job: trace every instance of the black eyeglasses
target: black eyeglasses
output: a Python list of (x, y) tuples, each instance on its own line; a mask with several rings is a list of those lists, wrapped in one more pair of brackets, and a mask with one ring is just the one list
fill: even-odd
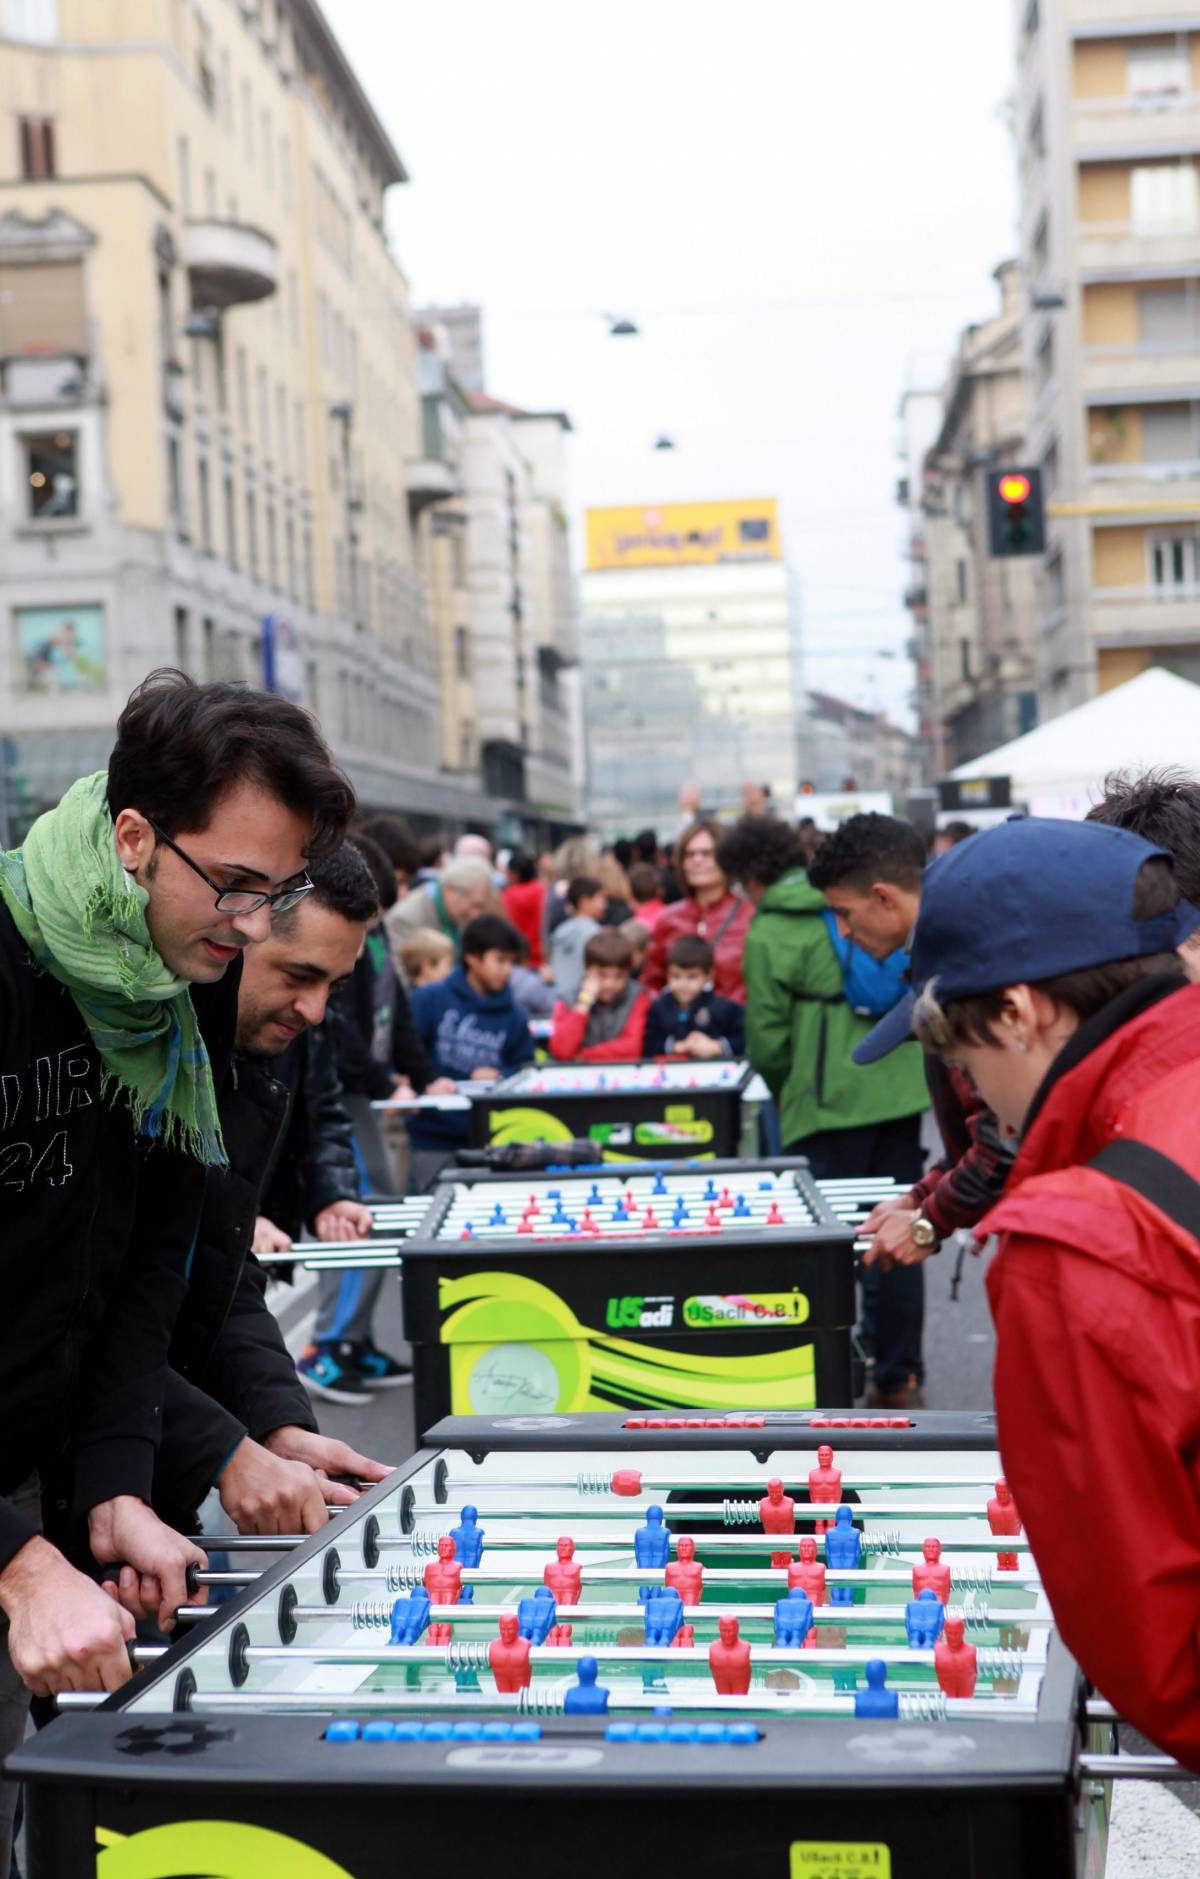
[(306, 873), (301, 884), (280, 889), (273, 893), (224, 889), (175, 842), (167, 836), (151, 818), (146, 818), (158, 839), (171, 850), (215, 892), (217, 911), (235, 915), (244, 915), (257, 911), (267, 904), (273, 913), (281, 913), (294, 906), (311, 891), (313, 885)]

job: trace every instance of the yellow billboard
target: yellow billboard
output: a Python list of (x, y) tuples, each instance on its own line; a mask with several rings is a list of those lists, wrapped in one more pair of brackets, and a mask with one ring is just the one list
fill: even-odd
[(659, 566), (709, 565), (728, 561), (781, 560), (777, 507), (774, 499), (744, 499), (655, 505), (593, 508), (586, 511), (587, 565), (588, 571)]

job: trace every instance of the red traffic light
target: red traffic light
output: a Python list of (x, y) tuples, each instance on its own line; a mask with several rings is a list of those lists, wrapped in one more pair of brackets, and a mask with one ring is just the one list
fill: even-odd
[(1031, 484), (1028, 477), (1020, 473), (1012, 473), (1002, 477), (996, 488), (1002, 501), (1008, 504), (1017, 504), (1025, 502), (1031, 494)]

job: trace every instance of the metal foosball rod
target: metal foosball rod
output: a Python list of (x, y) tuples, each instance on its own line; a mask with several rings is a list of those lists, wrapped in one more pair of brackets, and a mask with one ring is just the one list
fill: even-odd
[[(823, 1550), (824, 1534), (751, 1534), (723, 1532), (672, 1536), (694, 1538), (698, 1554), (782, 1552), (795, 1552), (807, 1537), (815, 1540), (819, 1554)], [(1031, 1553), (1030, 1542), (1023, 1536), (999, 1536), (990, 1533), (963, 1535), (942, 1541), (943, 1552)], [(897, 1530), (867, 1528), (861, 1534), (862, 1550), (869, 1554), (896, 1556), (906, 1551), (919, 1552), (923, 1540), (917, 1535), (903, 1535)], [(380, 1537), (379, 1547), (426, 1557), (436, 1556), (438, 1539), (449, 1529), (442, 1529), (442, 1534), (417, 1531), (407, 1536)], [(545, 1552), (546, 1536), (532, 1533), (529, 1537), (500, 1536), (486, 1540), (487, 1553), (528, 1551)], [(629, 1536), (594, 1535), (579, 1543), (589, 1553), (597, 1551), (628, 1553), (633, 1551)], [(910, 1518), (934, 1518), (930, 1510), (917, 1510)], [(857, 1515), (871, 1510), (855, 1509)], [(816, 1517), (829, 1520), (828, 1513)]]
[(397, 1263), (405, 1241), (401, 1238), (389, 1239), (375, 1237), (362, 1241), (300, 1242), (285, 1250), (255, 1255), (258, 1264), (266, 1268), (297, 1265), (309, 1267), (325, 1264), (359, 1265), (377, 1263)]
[[(460, 1717), (471, 1712), (557, 1715), (564, 1713), (564, 1697), (573, 1680), (573, 1666), (567, 1665), (562, 1679), (518, 1692), (515, 1703), (498, 1693), (447, 1691), (341, 1694), (207, 1691), (191, 1693), (185, 1708), (191, 1712), (280, 1711), (335, 1715), (375, 1712), (442, 1713)], [(854, 1696), (780, 1691), (763, 1687), (743, 1696), (723, 1696), (697, 1689), (669, 1693), (672, 1710), (748, 1716), (757, 1715), (855, 1719)], [(901, 1721), (942, 1721), (1031, 1718), (1037, 1715), (1037, 1703), (1022, 1698), (950, 1698), (933, 1688), (923, 1692), (898, 1692)], [(664, 1703), (663, 1691), (613, 1691), (610, 1698), (609, 1720), (626, 1711), (657, 1711)]]
[[(672, 1493), (718, 1493), (724, 1496), (747, 1494), (762, 1497), (770, 1474), (780, 1477), (786, 1493), (808, 1492), (807, 1472), (811, 1463), (805, 1456), (804, 1475), (787, 1473), (785, 1463), (777, 1459), (754, 1474), (732, 1479), (731, 1474), (659, 1477), (626, 1466), (609, 1473), (583, 1471), (566, 1478), (498, 1479), (447, 1475), (445, 1490), (448, 1505), (466, 1500), (479, 1506), (481, 1521), (484, 1513), (481, 1497), (488, 1494), (574, 1493), (585, 1499), (609, 1499), (615, 1511), (644, 1512), (644, 1504)], [(936, 1493), (949, 1489), (977, 1489), (992, 1494), (1001, 1471), (998, 1459), (985, 1471), (968, 1474), (922, 1475), (908, 1471), (912, 1458), (901, 1453), (885, 1479), (855, 1473), (852, 1464), (842, 1468), (842, 1491), (913, 1489)], [(811, 1432), (832, 1447), (842, 1430), (817, 1423)], [(802, 1504), (831, 1510), (817, 1517), (833, 1518), (839, 1502)], [(770, 1428), (745, 1430), (746, 1434), (761, 1439), (774, 1433)], [(719, 1425), (740, 1434), (737, 1423)], [(573, 1506), (562, 1510), (565, 1519), (576, 1511)], [(501, 1518), (501, 1507), (486, 1510)]]
[[(1011, 1588), (1024, 1591), (1041, 1591), (1041, 1578), (1033, 1572), (990, 1569), (986, 1564), (970, 1562), (952, 1565), (952, 1585), (955, 1590), (984, 1593)], [(423, 1583), (423, 1572), (419, 1560), (409, 1564), (366, 1569), (339, 1569), (336, 1578), (338, 1586), (369, 1585), (397, 1592), (413, 1589)], [(826, 1585), (868, 1590), (912, 1585), (911, 1564), (908, 1568), (826, 1569)], [(705, 1590), (735, 1586), (772, 1589), (781, 1597), (787, 1585), (780, 1568), (707, 1568), (704, 1577)], [(654, 1575), (651, 1568), (596, 1566), (580, 1561), (588, 1586), (641, 1585)], [(463, 1585), (534, 1586), (541, 1580), (535, 1569), (527, 1576), (498, 1568), (463, 1568)], [(247, 1583), (260, 1575), (212, 1575), (215, 1584)], [(194, 1584), (208, 1583), (208, 1577), (202, 1572), (195, 1573)]]
[[(914, 1519), (987, 1519), (985, 1506), (965, 1502), (909, 1503), (884, 1494), (870, 1502), (841, 1503), (850, 1507), (855, 1521), (880, 1517)], [(718, 1503), (665, 1503), (662, 1510), (666, 1521), (673, 1523), (696, 1520), (719, 1521), (730, 1527), (748, 1526), (759, 1521), (759, 1500), (728, 1500)], [(486, 1519), (514, 1521), (612, 1520), (619, 1517), (621, 1509), (589, 1501), (565, 1512), (561, 1507), (522, 1507), (516, 1512), (477, 1505), (481, 1527)], [(795, 1521), (829, 1521), (836, 1515), (837, 1505), (814, 1503), (796, 1504)], [(415, 1521), (438, 1522), (454, 1511), (433, 1502), (415, 1503), (409, 1511)], [(1010, 1547), (1008, 1536), (995, 1536), (997, 1550), (1020, 1550), (1015, 1535)], [(409, 1536), (381, 1538), (380, 1545), (398, 1546)], [(751, 1536), (770, 1544), (777, 1536), (765, 1533)], [(511, 1545), (512, 1541), (496, 1542)]]
[[(349, 1605), (296, 1605), (289, 1608), (288, 1623), (346, 1623), (358, 1631), (390, 1626), (395, 1598), (356, 1599)], [(963, 1617), (968, 1630), (997, 1629), (1049, 1630), (1055, 1622), (1051, 1612), (992, 1606), (969, 1595), (963, 1603), (946, 1608)], [(850, 1628), (905, 1624), (906, 1604), (828, 1605), (814, 1606), (813, 1621), (820, 1628)], [(686, 1623), (704, 1628), (716, 1628), (722, 1616), (736, 1616), (742, 1624), (758, 1624), (773, 1630), (775, 1610), (771, 1604), (744, 1604), (724, 1599), (686, 1607)], [(645, 1623), (645, 1605), (628, 1602), (591, 1602), (577, 1605), (556, 1604), (557, 1623)], [(471, 1603), (451, 1605), (431, 1604), (427, 1622), (496, 1625), (504, 1605)], [(208, 1615), (218, 1607), (181, 1607), (176, 1616), (182, 1621)]]
[(1196, 1773), (1166, 1754), (1137, 1754), (1129, 1753), (1107, 1754), (1084, 1752), (1079, 1755), (1078, 1765), (1081, 1775), (1086, 1778), (1102, 1781), (1126, 1778), (1142, 1781), (1192, 1782), (1197, 1779)]
[[(466, 1640), (445, 1644), (313, 1646), (290, 1645), (244, 1646), (238, 1654), (239, 1666), (291, 1664), (368, 1667), (382, 1671), (395, 1667), (422, 1666), (429, 1669), (490, 1671), (487, 1640)], [(891, 1671), (912, 1669), (933, 1670), (934, 1650), (885, 1645), (820, 1648), (754, 1645), (750, 1649), (750, 1664), (759, 1668), (836, 1669), (882, 1659)], [(683, 1671), (708, 1668), (707, 1648), (589, 1643), (585, 1652), (603, 1666), (655, 1666)], [(1024, 1667), (1020, 1651), (982, 1648), (975, 1654), (979, 1677), (1016, 1680)], [(574, 1666), (574, 1646), (530, 1645), (529, 1662), (569, 1674)], [(166, 1651), (162, 1646), (133, 1646), (134, 1662), (156, 1662)]]

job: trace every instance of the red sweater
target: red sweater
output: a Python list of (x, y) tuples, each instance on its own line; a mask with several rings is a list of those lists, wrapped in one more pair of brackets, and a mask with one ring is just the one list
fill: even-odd
[(560, 1000), (555, 1007), (549, 1044), (550, 1054), (558, 1060), (592, 1062), (637, 1060), (641, 1057), (647, 1015), (651, 1001), (643, 991), (636, 998), (622, 1031), (612, 1040), (587, 1046), (584, 1042), (591, 1011), (579, 1011)]
[(543, 940), (543, 924), (547, 886), (540, 879), (525, 883), (512, 883), (502, 890), (501, 898), (506, 917), (529, 944), (529, 964), (536, 969), (544, 963)]
[(746, 999), (742, 961), (747, 932), (755, 910), (752, 902), (729, 891), (718, 903), (702, 908), (689, 897), (666, 905), (654, 925), (641, 978), (643, 986), (654, 994), (665, 988), (667, 980), (667, 954), (670, 944), (683, 934), (698, 934), (716, 947), (712, 987), (718, 995), (744, 1004)]
[(987, 1281), (997, 1334), (995, 1394), (1003, 1464), (1065, 1643), (1119, 1714), (1193, 1769), (1200, 1770), (1200, 1243), (1130, 1187), (1083, 1164), (1121, 1136), (1147, 1143), (1200, 1179), (1200, 984), (1154, 1001), (1151, 981), (1122, 994), (1069, 1040), (1024, 1138), (1005, 1191), (979, 1229), (1001, 1235)]

